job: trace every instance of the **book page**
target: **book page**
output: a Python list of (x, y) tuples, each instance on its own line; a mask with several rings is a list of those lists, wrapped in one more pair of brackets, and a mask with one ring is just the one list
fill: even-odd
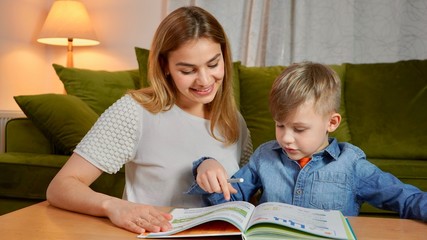
[[(260, 223), (272, 223), (280, 225), (321, 236), (340, 239), (346, 239), (348, 238), (342, 215), (340, 211), (328, 211), (316, 209), (309, 209), (282, 203), (267, 202), (257, 206), (249, 223), (249, 227)], [(255, 225), (253, 229), (257, 229)]]
[[(232, 224), (240, 230), (242, 233), (246, 227), (254, 208), (254, 207), (251, 203), (240, 201), (230, 202), (222, 204), (201, 208), (176, 208), (170, 213), (174, 216), (171, 222), (173, 229), (167, 232), (151, 233), (137, 236), (141, 238), (152, 237), (160, 237), (175, 234), (191, 228), (200, 224), (217, 220), (220, 220), (228, 222)], [(199, 235), (203, 235), (201, 232)]]
[(242, 232), (233, 225), (228, 222), (216, 220), (214, 221), (207, 222), (174, 234), (166, 236), (162, 236), (162, 238), (183, 238), (198, 237), (203, 236), (203, 237), (226, 236), (234, 236), (232, 235), (242, 236)]

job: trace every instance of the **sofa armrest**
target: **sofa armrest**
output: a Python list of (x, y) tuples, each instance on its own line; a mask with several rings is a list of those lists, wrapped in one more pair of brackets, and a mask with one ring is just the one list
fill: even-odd
[(5, 132), (5, 152), (19, 152), (34, 153), (47, 154), (54, 153), (54, 146), (44, 135), (32, 122), (29, 118), (16, 118), (10, 120), (6, 123)]

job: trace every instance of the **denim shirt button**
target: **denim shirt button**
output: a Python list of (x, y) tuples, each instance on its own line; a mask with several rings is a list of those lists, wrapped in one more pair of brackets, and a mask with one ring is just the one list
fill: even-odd
[(301, 195), (302, 193), (302, 189), (297, 189), (296, 192), (297, 195)]

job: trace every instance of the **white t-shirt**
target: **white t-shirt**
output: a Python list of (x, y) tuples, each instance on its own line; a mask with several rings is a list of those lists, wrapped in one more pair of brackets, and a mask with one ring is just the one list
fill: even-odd
[(153, 114), (146, 110), (129, 95), (125, 95), (104, 112), (92, 128), (77, 146), (75, 152), (100, 169), (108, 173), (116, 173), (125, 164), (126, 185), (124, 191), (123, 198), (133, 202), (162, 206), (174, 206), (191, 207), (202, 206), (201, 197), (185, 194), (194, 180), (192, 172), (192, 162), (206, 156), (218, 159), (231, 177), (238, 169), (240, 160), (251, 143), (246, 124), (240, 114), (241, 137), (237, 143), (226, 147), (220, 142), (214, 139), (209, 132), (210, 121), (187, 113), (175, 105), (169, 111)]

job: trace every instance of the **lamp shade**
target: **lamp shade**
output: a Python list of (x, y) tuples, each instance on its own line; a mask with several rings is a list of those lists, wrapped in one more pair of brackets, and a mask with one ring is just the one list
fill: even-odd
[(99, 42), (94, 31), (87, 11), (83, 3), (77, 0), (55, 0), (48, 14), (37, 41), (41, 43), (54, 45), (67, 46), (70, 39), (71, 39), (74, 46), (90, 46), (99, 44)]

